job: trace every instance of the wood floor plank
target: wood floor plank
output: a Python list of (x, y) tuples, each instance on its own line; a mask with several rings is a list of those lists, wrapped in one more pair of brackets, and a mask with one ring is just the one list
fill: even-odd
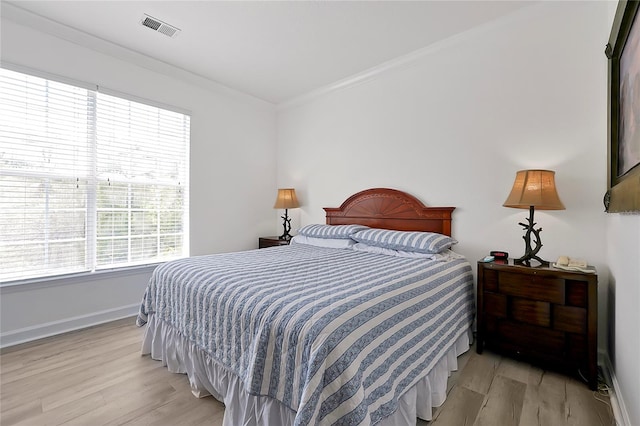
[[(18, 370), (14, 370), (10, 372), (3, 372), (3, 379), (7, 384), (19, 380), (31, 377), (38, 377), (49, 371), (53, 371), (57, 374), (64, 374), (65, 371), (91, 366), (94, 361), (102, 359), (109, 360), (118, 357), (120, 352), (130, 353), (134, 347), (140, 348), (139, 338), (132, 336), (126, 339), (119, 340), (117, 344), (112, 345), (106, 349), (101, 347), (88, 349), (73, 357), (74, 352), (62, 349), (56, 354), (42, 360), (22, 362), (22, 368)], [(4, 362), (11, 362), (9, 359)]]
[[(128, 375), (144, 374), (147, 370), (158, 366), (147, 363), (136, 364), (135, 361), (140, 359), (140, 355), (136, 353), (140, 346), (136, 344), (125, 349), (121, 352), (117, 352), (118, 356), (108, 361), (103, 361), (99, 359), (90, 358), (87, 364), (80, 365), (76, 368), (65, 368), (59, 371), (53, 370), (49, 373), (6, 384), (2, 383), (2, 404), (10, 407), (21, 401), (20, 395), (29, 394), (43, 399), (46, 408), (52, 408), (51, 400), (55, 400), (65, 402), (76, 397), (78, 391), (90, 393), (92, 389), (109, 386), (112, 381), (126, 381)], [(96, 373), (96, 365), (101, 367), (100, 375)]]
[(467, 363), (458, 380), (457, 385), (465, 387), (476, 392), (484, 395), (488, 393), (496, 371), (501, 361), (501, 357), (490, 352), (486, 352), (481, 355), (479, 355), (473, 351)]
[[(140, 355), (143, 329), (135, 327), (133, 317), (119, 321), (0, 350), (0, 425), (5, 426), (92, 425), (221, 426), (225, 406), (211, 397), (198, 399), (191, 394), (189, 381), (186, 375), (169, 373), (162, 363)], [(569, 377), (541, 370), (528, 364), (505, 358), (487, 351), (479, 355), (472, 349), (458, 358), (458, 370), (452, 373), (448, 383), (448, 398), (442, 406), (434, 410), (432, 422), (416, 421), (419, 426), (499, 425), (544, 426), (608, 426), (616, 424), (608, 405), (597, 401), (587, 386)]]
[[(76, 376), (67, 377), (64, 381), (60, 380), (59, 384), (54, 392), (42, 396), (43, 410), (46, 411), (74, 400), (80, 392), (86, 394), (103, 390), (111, 387), (115, 385), (124, 385), (128, 382), (143, 379), (148, 370), (157, 367), (143, 363), (136, 363), (128, 357), (124, 357), (123, 360), (129, 361), (125, 366), (112, 366), (110, 362), (101, 365), (106, 370), (102, 374), (90, 377), (86, 377), (86, 371), (82, 371), (82, 379), (80, 382)], [(131, 355), (136, 358), (136, 353)]]
[(589, 389), (582, 383), (575, 380), (570, 380), (566, 382), (567, 408), (567, 422), (569, 425), (582, 426), (614, 426), (616, 422), (612, 422), (612, 411), (609, 402), (605, 402), (601, 399), (596, 397), (597, 393)]
[(156, 408), (165, 404), (173, 398), (177, 398), (176, 392), (171, 386), (166, 383), (160, 383), (149, 390), (138, 395), (127, 393), (123, 394), (119, 397), (103, 405), (97, 407), (62, 424), (67, 425), (75, 425), (79, 426), (94, 425), (121, 424), (118, 419), (131, 414), (139, 415), (139, 413), (144, 412), (148, 413)]
[(464, 387), (456, 387), (453, 391), (448, 394), (447, 399), (440, 409), (434, 413), (434, 417), (430, 423), (434, 426), (448, 426), (452, 425), (467, 426), (473, 425), (479, 413), (483, 403), (485, 395), (473, 391)]
[[(95, 393), (84, 396), (80, 396), (74, 401), (45, 412), (31, 412), (28, 416), (24, 416), (21, 420), (15, 423), (16, 426), (28, 426), (32, 425), (53, 426), (61, 425), (82, 415), (90, 412), (106, 402), (99, 393)], [(8, 424), (12, 424), (10, 421)]]
[(182, 395), (172, 399), (168, 402), (152, 410), (139, 410), (138, 415), (129, 419), (121, 417), (112, 425), (162, 426), (166, 426), (186, 424), (222, 424), (224, 412), (224, 406), (212, 397), (197, 399), (190, 395)]
[(542, 374), (538, 383), (532, 383), (527, 387), (523, 404), (520, 426), (532, 426), (563, 425), (567, 425), (566, 408), (567, 403), (566, 396), (566, 378), (554, 372), (546, 372)]
[(474, 426), (518, 426), (520, 422), (522, 407), (527, 384), (501, 376), (496, 375), (493, 380), (477, 419)]
[(536, 384), (540, 382), (543, 373), (542, 369), (536, 367), (526, 363), (506, 357), (502, 357), (495, 374), (528, 384)]
[(15, 405), (11, 408), (6, 408), (2, 405), (2, 412), (0, 416), (0, 424), (4, 426), (19, 424), (24, 421), (38, 415), (42, 414), (41, 400), (35, 399), (19, 405)]

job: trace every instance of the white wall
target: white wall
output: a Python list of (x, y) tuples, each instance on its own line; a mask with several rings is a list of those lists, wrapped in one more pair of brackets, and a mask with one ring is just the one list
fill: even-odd
[(601, 200), (606, 188), (606, 93), (606, 59), (602, 51), (607, 29), (601, 18), (602, 3), (546, 3), (528, 8), (512, 16), (441, 44), (411, 64), (379, 75), (375, 79), (330, 93), (304, 104), (278, 111), (278, 180), (296, 186), (306, 202), (301, 211), (301, 224), (324, 221), (322, 206), (336, 206), (355, 191), (380, 185), (406, 190), (430, 205), (455, 205), (453, 233), (460, 241), (458, 249), (475, 260), (494, 248), (504, 249), (516, 255), (523, 253), (522, 229), (517, 225), (529, 212), (501, 207), (520, 168), (547, 168), (555, 170), (559, 194), (568, 210), (536, 213), (545, 245), (540, 254), (551, 260), (562, 253), (584, 257), (608, 273), (604, 265), (604, 214)]
[[(256, 248), (258, 235), (273, 234), (277, 225), (272, 207), (276, 192), (275, 145), (275, 107), (260, 100), (209, 85), (198, 83), (198, 79), (149, 60), (131, 55), (125, 62), (118, 55), (129, 55), (113, 46), (107, 46), (116, 56), (80, 45), (95, 42), (78, 35), (78, 44), (40, 32), (5, 17), (3, 4), (1, 43), (1, 60), (84, 82), (94, 83), (107, 88), (191, 111), (190, 242), (191, 255)], [(134, 313), (150, 276), (150, 268), (123, 274), (106, 274), (69, 279), (46, 281), (0, 290), (1, 336), (4, 345)], [(77, 36), (66, 32), (66, 38)], [(162, 72), (152, 71), (157, 66)], [(143, 66), (135, 65), (138, 59)]]
[(610, 283), (609, 310), (614, 313), (610, 319), (609, 327), (611, 336), (609, 347), (611, 360), (620, 391), (619, 399), (627, 416), (627, 425), (640, 425), (640, 356), (640, 261), (640, 215), (611, 214), (607, 219), (607, 244), (608, 252), (607, 259), (611, 272)]
[(337, 207), (349, 194), (371, 187), (390, 187), (407, 191), (431, 206), (456, 206), (452, 233), (460, 242), (455, 248), (470, 259), (479, 259), (493, 249), (506, 250), (517, 257), (524, 253), (523, 230), (517, 223), (528, 215), (528, 211), (502, 207), (518, 169), (545, 168), (555, 170), (558, 190), (567, 210), (536, 213), (536, 220), (543, 229), (541, 257), (551, 260), (562, 254), (585, 258), (599, 269), (600, 324), (599, 347), (606, 348), (606, 296), (609, 271), (606, 262), (606, 221), (601, 200), (606, 189), (606, 58), (603, 52), (609, 33), (605, 2), (544, 2), (426, 49), (422, 57), (363, 82), (278, 110), (278, 181), (295, 186), (305, 201), (297, 225), (324, 222), (322, 206)]

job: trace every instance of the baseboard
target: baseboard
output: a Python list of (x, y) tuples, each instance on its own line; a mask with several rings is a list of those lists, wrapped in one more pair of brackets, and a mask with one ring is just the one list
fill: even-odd
[(608, 354), (604, 352), (599, 352), (600, 364), (602, 367), (604, 378), (607, 383), (611, 385), (609, 392), (609, 395), (612, 409), (616, 422), (616, 426), (631, 426), (630, 418), (624, 402), (623, 396)]
[(41, 324), (3, 333), (0, 334), (0, 348), (3, 348), (47, 337), (97, 325), (136, 315), (139, 308), (139, 304), (134, 304), (117, 308), (97, 312), (89, 314)]

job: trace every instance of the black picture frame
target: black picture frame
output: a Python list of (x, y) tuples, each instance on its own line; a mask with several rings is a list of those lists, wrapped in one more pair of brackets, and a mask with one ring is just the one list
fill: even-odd
[[(640, 13), (638, 13), (640, 2), (636, 0), (621, 0), (618, 4), (608, 43), (605, 50), (608, 61), (608, 172), (607, 185), (608, 189), (604, 199), (605, 209), (608, 213), (631, 212), (640, 212), (640, 161), (636, 161), (636, 157), (627, 158), (628, 144), (633, 144), (634, 149), (640, 145), (640, 126), (634, 134), (625, 132), (621, 117), (628, 119), (629, 112), (638, 117), (635, 122), (640, 122), (640, 102), (630, 97), (627, 93), (633, 93), (632, 87), (640, 94), (640, 71), (633, 80), (628, 78), (628, 70), (621, 68), (621, 62), (628, 68), (633, 69), (640, 61), (640, 48), (632, 43), (627, 44), (631, 30), (636, 36), (640, 31)], [(631, 59), (633, 67), (627, 65)]]

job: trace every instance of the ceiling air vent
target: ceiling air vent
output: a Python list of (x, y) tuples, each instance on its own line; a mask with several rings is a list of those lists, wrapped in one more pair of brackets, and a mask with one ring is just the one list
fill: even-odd
[(146, 14), (145, 13), (140, 22), (144, 26), (170, 37), (176, 37), (180, 30), (176, 27), (170, 25), (158, 19)]

